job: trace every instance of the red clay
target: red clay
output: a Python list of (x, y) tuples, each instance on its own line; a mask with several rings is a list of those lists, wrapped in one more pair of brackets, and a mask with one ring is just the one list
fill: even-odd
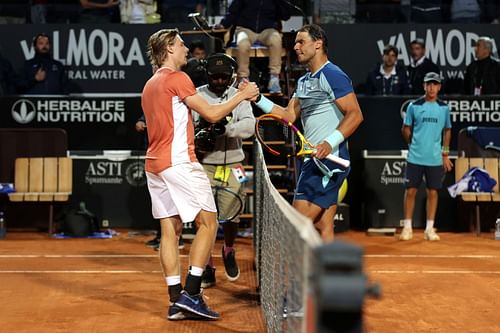
[[(111, 240), (90, 240), (84, 239), (56, 240), (48, 239), (46, 234), (24, 233), (9, 233), (6, 240), (0, 241), (0, 331), (5, 332), (208, 332), (265, 332), (265, 323), (256, 299), (252, 244), (250, 239), (237, 239), (237, 256), (242, 272), (240, 280), (233, 284), (225, 279), (220, 256), (216, 257), (217, 273), (217, 287), (206, 290), (207, 302), (214, 309), (222, 313), (222, 320), (215, 322), (190, 321), (170, 322), (165, 319), (168, 302), (166, 289), (160, 270), (157, 253), (144, 246), (146, 236), (128, 237), (126, 231)], [(500, 241), (494, 241), (491, 233), (477, 237), (468, 233), (457, 234), (449, 233), (440, 234), (442, 240), (435, 243), (424, 241), (422, 231), (414, 232), (414, 241), (400, 242), (394, 237), (370, 237), (360, 232), (349, 232), (338, 235), (338, 239), (350, 240), (365, 247), (365, 271), (371, 280), (382, 283), (383, 299), (366, 301), (364, 319), (366, 332), (500, 332)], [(183, 256), (183, 268), (187, 265), (187, 247), (180, 252)], [(113, 258), (109, 255), (128, 255), (128, 257)], [(215, 253), (219, 253), (221, 244), (217, 242)]]

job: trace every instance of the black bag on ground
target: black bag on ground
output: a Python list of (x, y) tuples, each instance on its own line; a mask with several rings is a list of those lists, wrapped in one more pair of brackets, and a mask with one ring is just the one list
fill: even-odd
[(87, 210), (84, 202), (81, 202), (78, 209), (73, 207), (69, 209), (66, 213), (62, 222), (62, 231), (65, 235), (75, 237), (87, 237), (98, 231), (97, 220), (94, 214)]

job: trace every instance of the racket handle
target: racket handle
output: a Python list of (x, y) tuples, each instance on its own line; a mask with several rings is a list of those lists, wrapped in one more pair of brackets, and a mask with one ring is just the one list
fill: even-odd
[(350, 165), (350, 161), (337, 156), (332, 154), (330, 154), (326, 156), (326, 158), (333, 162), (338, 164), (344, 167), (344, 168), (348, 168)]

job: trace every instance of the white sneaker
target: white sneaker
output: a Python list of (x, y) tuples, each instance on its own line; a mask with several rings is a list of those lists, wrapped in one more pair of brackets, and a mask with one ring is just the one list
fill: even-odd
[(402, 230), (401, 235), (400, 233), (399, 239), (404, 241), (411, 240), (413, 236), (412, 232), (412, 228), (406, 227), (405, 226)]
[(271, 75), (270, 79), (268, 83), (268, 87), (269, 93), (274, 94), (279, 94), (281, 93), (281, 89), (279, 76), (275, 75)]
[(424, 238), (425, 240), (434, 241), (439, 241), (440, 239), (441, 238), (437, 235), (436, 230), (435, 228), (432, 228), (428, 230), (426, 229), (424, 232)]

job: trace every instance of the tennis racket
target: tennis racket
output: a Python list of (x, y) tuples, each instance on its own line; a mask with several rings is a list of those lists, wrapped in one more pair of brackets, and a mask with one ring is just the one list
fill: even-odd
[(212, 189), (216, 205), (217, 211), (217, 218), (219, 223), (231, 222), (240, 214), (243, 209), (243, 201), (241, 197), (236, 193), (225, 187), (221, 186), (212, 186)]
[[(256, 118), (256, 135), (257, 139), (267, 151), (276, 156), (286, 153), (288, 157), (297, 156), (311, 155), (315, 153), (315, 150), (300, 131), (292, 123), (278, 115), (272, 114), (265, 114)], [(339, 165), (345, 168), (350, 167), (350, 161), (331, 154), (329, 154), (326, 158)], [(274, 143), (272, 148), (270, 144), (274, 141), (264, 140), (265, 132), (273, 129), (274, 127), (273, 135), (278, 135), (283, 137), (281, 142), (278, 138)], [(293, 148), (286, 144), (289, 140), (293, 132), (295, 139), (295, 151), (294, 153)], [(277, 127), (281, 127), (281, 131), (274, 129)]]

